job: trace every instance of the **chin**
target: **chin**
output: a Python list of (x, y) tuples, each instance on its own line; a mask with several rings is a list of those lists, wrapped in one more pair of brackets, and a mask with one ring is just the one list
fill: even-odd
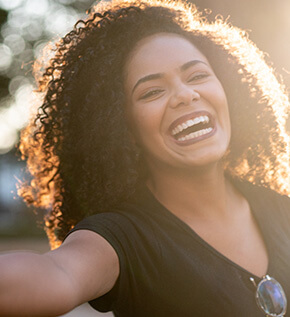
[(208, 166), (212, 166), (221, 163), (219, 162), (223, 162), (225, 155), (226, 157), (227, 149), (223, 150), (220, 149), (220, 147), (217, 151), (213, 151), (213, 153), (208, 153), (208, 152), (203, 154), (198, 157), (196, 156), (189, 160), (191, 166), (200, 166), (200, 167), (204, 166), (204, 167)]

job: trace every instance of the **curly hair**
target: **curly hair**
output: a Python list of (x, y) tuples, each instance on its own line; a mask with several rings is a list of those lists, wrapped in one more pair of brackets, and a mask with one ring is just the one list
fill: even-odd
[(162, 32), (166, 32), (178, 34), (191, 41), (207, 58), (223, 86), (228, 99), (232, 130), (231, 144), (225, 159), (226, 172), (233, 176), (270, 188), (284, 194), (289, 194), (289, 141), (284, 126), (289, 103), (284, 86), (276, 78), (273, 70), (265, 61), (264, 56), (248, 38), (246, 33), (221, 19), (217, 19), (211, 23), (193, 6), (184, 3), (159, 0), (114, 0), (110, 2), (100, 3), (91, 10), (87, 19), (78, 21), (73, 30), (64, 37), (56, 44), (55, 53), (42, 75), (38, 77), (39, 93), (43, 95), (41, 106), (21, 135), (20, 150), (27, 164), (32, 179), (20, 185), (19, 193), (27, 203), (48, 210), (45, 219), (45, 227), (52, 247), (56, 247), (74, 225), (84, 217), (94, 213), (105, 212), (117, 204), (130, 198), (134, 192), (137, 183), (143, 181), (146, 174), (138, 156), (138, 150), (131, 140), (125, 114), (125, 99), (123, 85), (123, 72), (127, 57), (138, 41), (147, 36)]

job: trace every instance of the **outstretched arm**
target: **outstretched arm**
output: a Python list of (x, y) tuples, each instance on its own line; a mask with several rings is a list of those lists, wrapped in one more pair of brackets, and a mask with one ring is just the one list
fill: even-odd
[(85, 230), (80, 230), (72, 233), (58, 249), (49, 252), (42, 255), (26, 252), (22, 252), (0, 255), (0, 316), (27, 316), (31, 317), (36, 316), (57, 316), (66, 313), (82, 303), (103, 295), (111, 289), (115, 283), (119, 274), (119, 266), (117, 254), (109, 243), (99, 235), (93, 232)]

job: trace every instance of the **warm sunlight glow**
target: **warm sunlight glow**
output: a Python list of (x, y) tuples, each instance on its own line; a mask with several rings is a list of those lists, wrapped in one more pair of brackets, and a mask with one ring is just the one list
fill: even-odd
[[(285, 88), (275, 76), (274, 71), (265, 61), (264, 55), (248, 37), (246, 32), (233, 26), (219, 17), (214, 22), (210, 22), (198, 11), (194, 5), (186, 4), (177, 1), (161, 0), (142, 1), (124, 0), (112, 0), (112, 2), (101, 1), (91, 11), (87, 21), (80, 21), (72, 32), (54, 44), (54, 56), (49, 63), (45, 63), (46, 58), (51, 56), (40, 57), (35, 64), (35, 75), (39, 89), (45, 96), (39, 112), (36, 123), (32, 120), (22, 134), (20, 149), (24, 157), (28, 157), (28, 168), (34, 180), (30, 183), (22, 186), (19, 191), (26, 201), (36, 207), (49, 208), (51, 212), (46, 219), (46, 230), (53, 247), (58, 246), (58, 229), (63, 230), (62, 234), (74, 224), (67, 219), (62, 205), (64, 194), (58, 156), (61, 157), (64, 135), (62, 128), (64, 121), (62, 115), (71, 111), (72, 98), (68, 77), (73, 83), (80, 66), (75, 60), (82, 60), (83, 66), (93, 56), (99, 52), (92, 47), (88, 50), (79, 51), (79, 47), (87, 47), (84, 42), (89, 34), (93, 34), (99, 40), (101, 31), (105, 32), (104, 39), (106, 40), (106, 29), (101, 29), (126, 13), (118, 11), (118, 17), (115, 11), (103, 15), (105, 10), (115, 6), (119, 9), (126, 8), (129, 4), (145, 6), (149, 4), (176, 9), (181, 15), (173, 18), (177, 24), (182, 24), (182, 28), (209, 41), (216, 51), (224, 54), (223, 66), (227, 62), (234, 64), (236, 72), (242, 76), (235, 76), (238, 88), (245, 89), (244, 95), (250, 105), (245, 105), (250, 117), (253, 113), (264, 115), (266, 121), (252, 120), (251, 133), (255, 130), (259, 122), (259, 131), (266, 133), (269, 124), (267, 143), (253, 134), (253, 147), (249, 142), (241, 148), (243, 152), (227, 163), (230, 171), (233, 175), (270, 187), (280, 193), (290, 194), (290, 159), (289, 138), (285, 129), (285, 122), (289, 106), (289, 102)], [(62, 26), (62, 19), (57, 15), (64, 11), (55, 11), (54, 15), (55, 20), (51, 27), (51, 31)], [(39, 53), (45, 44), (39, 43)], [(43, 72), (46, 66), (50, 66), (44, 75)], [(21, 40), (19, 46), (15, 48), (21, 51)], [(14, 88), (16, 99), (18, 89)], [(78, 54), (74, 57), (72, 51)], [(86, 203), (85, 198), (81, 205)], [(106, 49), (98, 47), (101, 51)], [(90, 33), (92, 29), (95, 33)]]
[[(34, 59), (38, 57), (41, 50), (47, 43), (48, 39), (61, 36), (71, 29), (75, 22), (80, 16), (73, 8), (63, 5), (58, 0), (31, 0), (27, 1), (23, 0), (0, 0), (0, 8), (9, 12), (7, 22), (1, 25), (1, 34), (3, 38), (3, 43), (0, 43), (0, 73), (10, 78), (9, 91), (10, 95), (1, 100), (0, 109), (0, 154), (6, 153), (12, 149), (18, 141), (18, 135), (20, 130), (28, 123), (29, 111), (31, 103), (31, 96), (33, 88), (32, 67)], [(30, 46), (32, 42), (35, 42), (34, 48)], [(10, 86), (14, 87), (11, 92)], [(14, 90), (17, 85), (17, 91)]]

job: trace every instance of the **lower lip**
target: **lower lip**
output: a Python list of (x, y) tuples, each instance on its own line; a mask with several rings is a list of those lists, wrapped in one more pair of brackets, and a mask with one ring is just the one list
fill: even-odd
[(212, 131), (206, 134), (196, 137), (192, 139), (181, 141), (176, 140), (173, 136), (174, 142), (181, 146), (186, 146), (191, 145), (206, 139), (212, 136), (216, 133), (216, 126), (214, 126)]

